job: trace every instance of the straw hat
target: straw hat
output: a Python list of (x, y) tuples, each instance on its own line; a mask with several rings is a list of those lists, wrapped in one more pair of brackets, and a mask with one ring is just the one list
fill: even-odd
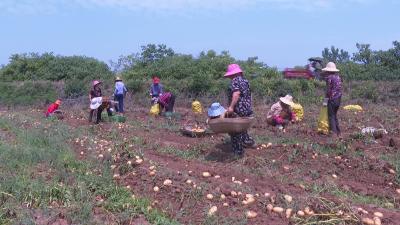
[(322, 69), (322, 71), (329, 72), (339, 72), (339, 71), (336, 67), (335, 63), (331, 62), (329, 62), (326, 66), (326, 67)]
[(291, 95), (286, 95), (285, 97), (281, 97), (280, 100), (282, 102), (287, 105), (291, 106), (294, 105), (293, 98)]
[(90, 109), (94, 109), (92, 110), (99, 108), (102, 103), (102, 97), (96, 97), (92, 99), (90, 105)]
[(226, 111), (224, 107), (222, 107), (220, 103), (213, 103), (209, 109), (208, 110), (208, 116), (211, 117), (216, 117), (222, 115)]
[(225, 77), (229, 77), (239, 73), (242, 73), (243, 72), (238, 64), (230, 64), (227, 69), (227, 71), (224, 76)]
[(55, 101), (55, 104), (60, 105), (61, 105), (61, 100), (59, 99)]
[(115, 82), (120, 81), (122, 81), (122, 77), (121, 79), (118, 75), (115, 79)]
[(92, 84), (93, 88), (94, 87), (97, 85), (103, 83), (101, 81), (95, 80), (94, 80)]

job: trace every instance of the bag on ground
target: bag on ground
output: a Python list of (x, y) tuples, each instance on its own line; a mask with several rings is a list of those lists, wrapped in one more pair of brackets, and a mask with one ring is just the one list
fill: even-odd
[(193, 101), (192, 104), (192, 110), (194, 114), (201, 114), (203, 111), (202, 106), (200, 102), (196, 100), (197, 101)]
[(160, 106), (158, 103), (153, 105), (152, 106), (150, 110), (150, 115), (154, 115), (153, 116), (159, 115), (160, 111)]
[(328, 114), (327, 106), (323, 106), (321, 109), (318, 120), (318, 132), (323, 134), (327, 134), (329, 133), (329, 129)]
[(298, 121), (302, 121), (304, 117), (304, 110), (302, 106), (302, 105), (295, 103), (297, 104), (293, 104), (291, 108), (292, 108), (293, 113), (295, 114)]

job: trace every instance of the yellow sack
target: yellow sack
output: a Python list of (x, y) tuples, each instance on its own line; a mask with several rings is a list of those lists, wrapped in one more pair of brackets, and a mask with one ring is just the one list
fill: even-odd
[(156, 104), (155, 104), (151, 107), (150, 111), (150, 115), (156, 116), (159, 115), (160, 111), (160, 107), (158, 103)]
[(304, 112), (303, 107), (299, 104), (296, 103), (291, 106), (293, 112), (296, 116), (297, 121), (302, 121), (304, 117)]
[(197, 114), (201, 114), (203, 111), (203, 109), (201, 103), (198, 101), (196, 100), (192, 102), (192, 109), (193, 113)]
[(327, 134), (329, 133), (329, 129), (328, 114), (327, 106), (323, 106), (320, 112), (318, 120), (318, 132), (323, 134)]
[(364, 109), (359, 105), (346, 105), (348, 106), (344, 106), (343, 109), (353, 111), (361, 111)]

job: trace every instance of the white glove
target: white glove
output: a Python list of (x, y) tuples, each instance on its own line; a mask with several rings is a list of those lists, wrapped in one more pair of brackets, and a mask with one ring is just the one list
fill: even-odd
[(323, 106), (327, 106), (329, 98), (328, 100), (328, 98), (324, 98), (323, 105)]

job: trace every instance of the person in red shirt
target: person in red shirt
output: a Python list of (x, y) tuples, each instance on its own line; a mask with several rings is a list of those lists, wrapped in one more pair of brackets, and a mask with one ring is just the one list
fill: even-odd
[(49, 106), (45, 114), (46, 117), (52, 116), (54, 112), (58, 111), (58, 109), (61, 103), (61, 100), (59, 99), (57, 100)]

